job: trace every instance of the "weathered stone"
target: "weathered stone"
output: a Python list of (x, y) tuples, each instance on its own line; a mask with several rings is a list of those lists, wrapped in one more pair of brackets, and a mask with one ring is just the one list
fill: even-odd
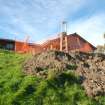
[[(48, 72), (49, 70), (54, 69), (54, 72), (59, 74), (63, 72), (65, 70), (72, 69), (76, 69), (75, 72), (76, 74), (80, 76), (81, 79), (79, 80), (81, 81), (83, 86), (85, 90), (87, 95), (93, 97), (100, 95), (104, 95), (105, 93), (105, 55), (101, 54), (87, 53), (75, 52), (77, 53), (71, 53), (69, 54), (57, 51), (51, 51), (49, 52), (44, 52), (34, 56), (30, 59), (24, 63), (24, 72), (28, 74), (31, 74), (39, 76), (45, 78), (47, 78)], [(70, 65), (74, 65), (78, 67), (75, 68)], [(45, 70), (48, 70), (46, 73)]]

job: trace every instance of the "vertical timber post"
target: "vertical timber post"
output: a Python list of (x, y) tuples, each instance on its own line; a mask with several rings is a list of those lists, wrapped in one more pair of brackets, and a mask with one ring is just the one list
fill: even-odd
[(69, 37), (65, 36), (65, 50), (68, 54), (68, 38)]
[[(105, 53), (105, 42), (104, 44), (104, 55)], [(105, 32), (104, 34), (104, 41), (105, 39)]]
[(53, 50), (53, 45), (51, 43), (50, 47), (50, 50)]
[(16, 53), (16, 35), (15, 37), (14, 44), (14, 49)]

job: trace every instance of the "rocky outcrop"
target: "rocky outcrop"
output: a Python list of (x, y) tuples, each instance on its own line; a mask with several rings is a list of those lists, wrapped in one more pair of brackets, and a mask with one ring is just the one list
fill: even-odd
[(80, 63), (76, 64), (78, 65), (77, 71), (76, 69), (76, 73), (80, 76), (81, 76), (83, 82), (82, 84), (86, 91), (87, 95), (92, 97), (100, 95), (104, 95), (105, 93), (105, 55), (99, 54), (90, 54), (85, 58), (84, 59), (86, 60), (81, 60)]
[(105, 55), (101, 54), (89, 53), (81, 53), (83, 52), (71, 53), (69, 54), (57, 51), (47, 51), (49, 52), (45, 52), (35, 55), (24, 63), (24, 71), (25, 73), (34, 75), (42, 77), (47, 78), (49, 69), (50, 70), (57, 71), (57, 73), (61, 73), (66, 70), (74, 70), (74, 71), (80, 78), (81, 83), (85, 90), (87, 95), (93, 97), (105, 94)]
[(47, 51), (49, 52), (45, 52), (32, 56), (32, 58), (28, 59), (24, 64), (24, 72), (28, 74), (31, 74), (36, 75), (42, 77), (47, 77), (48, 73), (48, 70), (53, 70), (51, 69), (58, 71), (58, 72), (62, 72), (63, 71), (71, 68), (71, 66), (72, 68), (74, 63), (75, 65), (75, 61), (74, 58), (69, 55), (69, 54), (61, 52), (55, 51)]

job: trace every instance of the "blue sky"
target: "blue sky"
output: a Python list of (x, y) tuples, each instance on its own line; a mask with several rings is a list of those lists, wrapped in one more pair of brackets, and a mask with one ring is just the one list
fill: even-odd
[(30, 42), (38, 42), (40, 43), (47, 39), (55, 37), (60, 31), (60, 23), (64, 20), (66, 20), (68, 24), (68, 34), (76, 32), (91, 43), (96, 46), (96, 45), (103, 44), (104, 42), (103, 35), (105, 31), (105, 0), (0, 0), (0, 38), (7, 38), (11, 39), (24, 40), (26, 35), (29, 35), (30, 37)]

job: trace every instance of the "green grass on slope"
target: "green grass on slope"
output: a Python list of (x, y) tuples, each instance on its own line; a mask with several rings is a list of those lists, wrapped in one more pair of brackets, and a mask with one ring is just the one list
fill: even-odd
[(103, 96), (99, 101), (95, 101), (91, 99), (86, 96), (84, 91), (81, 86), (80, 86), (78, 77), (74, 76), (74, 74), (72, 73), (63, 73), (62, 75), (55, 79), (51, 79), (51, 78), (46, 80), (37, 78), (34, 76), (30, 76), (25, 75), (22, 71), (22, 64), (27, 57), (24, 55), (16, 54), (12, 52), (4, 51), (0, 50), (0, 105), (105, 105), (105, 99)]

